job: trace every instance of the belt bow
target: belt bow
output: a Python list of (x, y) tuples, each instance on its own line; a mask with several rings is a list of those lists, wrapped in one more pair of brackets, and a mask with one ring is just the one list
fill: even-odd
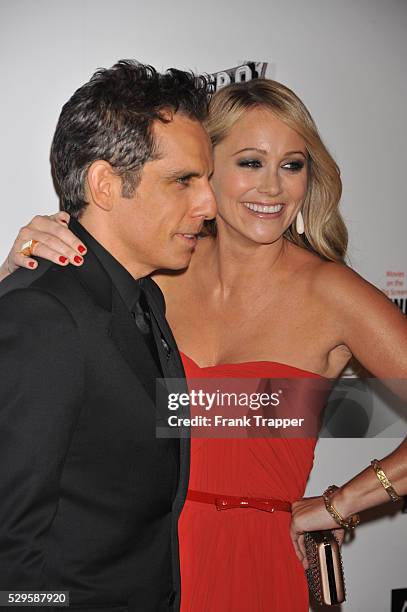
[(251, 508), (272, 513), (276, 511), (282, 511), (291, 512), (291, 504), (290, 502), (277, 499), (257, 498), (242, 496), (221, 495), (202, 491), (190, 490), (188, 491), (187, 500), (210, 504), (214, 504), (217, 510), (223, 510), (241, 508)]

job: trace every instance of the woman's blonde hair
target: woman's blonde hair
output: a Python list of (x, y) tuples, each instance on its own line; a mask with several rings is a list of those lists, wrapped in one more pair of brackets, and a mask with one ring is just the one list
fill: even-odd
[(347, 230), (338, 208), (342, 190), (339, 168), (323, 143), (311, 115), (303, 103), (290, 89), (275, 81), (267, 79), (255, 79), (250, 81), (227, 86), (214, 94), (209, 105), (209, 116), (206, 125), (214, 147), (226, 138), (235, 123), (249, 110), (256, 108), (264, 108), (270, 110), (273, 114), (303, 137), (309, 155), (308, 166), (308, 189), (302, 208), (306, 233), (301, 235), (297, 233), (294, 222), (283, 235), (292, 242), (315, 252), (325, 259), (335, 261), (343, 261), (345, 257), (348, 237)]

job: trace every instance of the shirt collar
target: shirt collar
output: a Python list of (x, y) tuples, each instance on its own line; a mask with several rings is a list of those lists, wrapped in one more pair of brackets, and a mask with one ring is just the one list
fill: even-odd
[(131, 311), (138, 300), (140, 296), (140, 284), (145, 279), (135, 279), (123, 266), (123, 265), (108, 252), (76, 219), (71, 219), (69, 226), (79, 238), (91, 249), (111, 279), (112, 282), (118, 291), (127, 308)]

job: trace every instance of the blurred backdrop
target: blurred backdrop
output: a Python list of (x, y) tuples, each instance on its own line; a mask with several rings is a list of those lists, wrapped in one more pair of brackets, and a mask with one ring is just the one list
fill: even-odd
[[(251, 78), (257, 69), (291, 87), (307, 104), (329, 148), (341, 168), (344, 186), (342, 210), (350, 232), (350, 261), (355, 270), (388, 294), (406, 314), (407, 274), (407, 125), (406, 118), (407, 0), (251, 0), (196, 1), (186, 0), (140, 2), (135, 0), (0, 0), (0, 159), (1, 185), (0, 260), (4, 259), (19, 228), (35, 214), (55, 212), (58, 205), (50, 177), (49, 147), (61, 106), (98, 67), (108, 67), (121, 58), (135, 58), (161, 69), (175, 67), (214, 74), (219, 87), (230, 79)], [(343, 612), (407, 612), (407, 598), (407, 518), (400, 505), (367, 514), (352, 543), (343, 547), (348, 597)], [(331, 438), (329, 429), (318, 443), (314, 469), (308, 487), (308, 494), (318, 494), (331, 483), (340, 484), (375, 458), (380, 458), (397, 445), (404, 429), (390, 418), (373, 432), (374, 438)], [(347, 418), (360, 424), (360, 403), (353, 401), (342, 401)], [(368, 429), (363, 427), (354, 434), (363, 435)]]

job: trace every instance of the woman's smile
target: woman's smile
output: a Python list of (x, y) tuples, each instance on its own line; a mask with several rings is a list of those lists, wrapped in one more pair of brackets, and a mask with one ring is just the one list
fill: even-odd
[(250, 214), (254, 214), (258, 218), (270, 219), (274, 219), (279, 216), (282, 212), (284, 207), (284, 203), (274, 204), (275, 205), (260, 203), (262, 202), (244, 202), (243, 204), (246, 208)]

